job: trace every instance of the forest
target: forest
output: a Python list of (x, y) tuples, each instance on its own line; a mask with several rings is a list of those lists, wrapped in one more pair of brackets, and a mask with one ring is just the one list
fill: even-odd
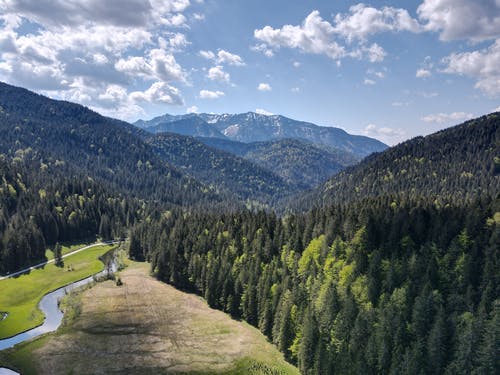
[[(253, 170), (246, 160), (229, 158), (225, 153), (203, 147), (194, 139), (163, 135), (150, 142), (147, 134), (129, 124), (101, 116), (81, 106), (53, 100), (0, 83), (0, 274), (9, 273), (44, 259), (46, 248), (62, 242), (99, 237), (104, 239), (129, 237), (129, 258), (149, 262), (155, 277), (180, 289), (202, 295), (210, 305), (258, 327), (303, 374), (492, 374), (500, 372), (500, 113), (491, 114), (426, 137), (420, 137), (368, 157), (308, 193), (282, 199), (280, 180), (260, 169)], [(207, 164), (219, 164), (225, 172), (199, 181), (173, 166), (175, 162), (202, 175)], [(262, 199), (270, 203), (260, 210), (250, 201)], [(241, 177), (232, 169), (241, 167), (248, 175)], [(197, 151), (201, 152), (199, 164), (191, 165)], [(283, 152), (281, 145), (270, 156)]]
[(300, 215), (281, 218), (266, 212), (243, 212), (221, 215), (171, 211), (153, 214), (131, 232), (130, 257), (150, 261), (152, 270), (158, 278), (181, 289), (199, 293), (214, 307), (223, 310), (256, 326), (305, 374), (435, 374), (492, 374), (499, 369), (498, 342), (500, 327), (500, 201), (496, 199), (478, 200), (466, 205), (438, 207), (431, 201), (406, 202), (380, 198), (367, 200), (348, 206), (334, 206)]

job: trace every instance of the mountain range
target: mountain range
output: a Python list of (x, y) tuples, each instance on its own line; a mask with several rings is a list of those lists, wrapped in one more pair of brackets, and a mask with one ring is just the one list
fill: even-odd
[(133, 124), (152, 133), (171, 132), (198, 137), (206, 137), (226, 139), (246, 143), (286, 139), (297, 139), (320, 145), (326, 145), (352, 153), (359, 157), (363, 157), (375, 152), (386, 150), (387, 145), (375, 139), (363, 136), (349, 134), (340, 128), (319, 126), (308, 122), (294, 120), (280, 115), (265, 115), (252, 112), (238, 114), (192, 114), (173, 116), (168, 114), (160, 116), (148, 121), (140, 120)]

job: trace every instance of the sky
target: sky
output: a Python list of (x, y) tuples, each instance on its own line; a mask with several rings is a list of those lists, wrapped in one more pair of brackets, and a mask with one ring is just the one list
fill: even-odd
[(428, 134), (474, 117), (500, 110), (500, 0), (425, 0), (353, 2), (349, 1), (284, 0), (0, 0), (0, 80), (55, 98), (77, 102), (105, 115), (129, 121), (148, 119), (165, 113), (180, 114), (195, 112), (220, 113), (239, 113), (253, 111), (265, 114), (279, 114), (320, 125), (340, 127), (351, 133), (370, 136), (392, 145), (415, 136)]

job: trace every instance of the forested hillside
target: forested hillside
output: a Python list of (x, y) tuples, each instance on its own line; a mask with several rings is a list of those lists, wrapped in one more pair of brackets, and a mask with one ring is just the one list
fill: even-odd
[(0, 152), (11, 158), (33, 150), (37, 152), (45, 164), (60, 162), (67, 163), (92, 178), (119, 191), (144, 198), (160, 200), (165, 203), (192, 205), (204, 202), (215, 203), (219, 198), (205, 187), (192, 179), (187, 178), (155, 154), (139, 135), (140, 130), (127, 123), (104, 117), (82, 106), (68, 102), (52, 100), (23, 89), (0, 83), (0, 130), (2, 134), (0, 141)]
[(131, 234), (130, 257), (151, 260), (152, 270), (159, 278), (180, 288), (200, 293), (212, 306), (228, 312), (256, 326), (271, 339), (292, 363), (296, 363), (304, 374), (491, 374), (499, 373), (500, 311), (500, 195), (498, 159), (499, 143), (499, 114), (492, 114), (424, 138), (415, 139), (371, 157), (330, 180), (323, 196), (322, 207), (310, 209), (304, 214), (290, 214), (281, 218), (271, 213), (245, 211), (232, 214), (185, 214), (178, 211), (150, 214), (149, 222), (137, 224)]
[(298, 186), (286, 181), (276, 174), (249, 161), (234, 155), (208, 146), (194, 138), (171, 133), (162, 133), (147, 138), (147, 143), (163, 158), (180, 170), (209, 185), (215, 190), (223, 192), (230, 196), (235, 195), (238, 199), (259, 205), (270, 205), (279, 199), (298, 191)]
[(242, 318), (256, 326), (271, 339), (292, 363), (297, 363), (303, 374), (498, 374), (498, 345), (500, 334), (500, 201), (496, 199), (475, 200), (469, 204), (438, 207), (431, 201), (415, 201), (408, 205), (381, 198), (363, 201), (348, 207), (337, 206), (313, 211), (306, 215), (278, 218), (272, 214), (244, 212), (225, 215), (187, 215), (174, 211), (137, 226), (131, 235), (130, 256), (137, 259), (148, 259), (159, 278), (180, 288), (201, 293), (210, 305)]
[(46, 247), (51, 246), (58, 242), (89, 239), (99, 235), (105, 239), (127, 237), (127, 228), (131, 226), (143, 212), (143, 203), (137, 200), (128, 198), (117, 192), (108, 190), (87, 176), (77, 173), (60, 162), (44, 164), (37, 154), (31, 151), (22, 155), (18, 154), (13, 162), (4, 156), (0, 156), (0, 229), (0, 274), (10, 271), (14, 271), (44, 259)]
[(383, 195), (390, 195), (403, 199), (417, 199), (421, 197), (432, 197), (443, 203), (470, 200), (496, 192), (500, 192), (500, 113), (496, 112), (425, 137), (418, 137), (391, 148), (384, 152), (369, 156), (359, 164), (339, 173), (302, 200), (302, 209), (306, 210), (313, 205), (325, 205), (356, 200)]
[(126, 235), (127, 229), (141, 213), (148, 202), (166, 208), (176, 205), (217, 208), (219, 204), (227, 208), (238, 206), (237, 202), (225, 201), (212, 190), (189, 177), (183, 175), (158, 156), (142, 139), (141, 131), (126, 123), (103, 117), (81, 106), (71, 103), (51, 100), (23, 89), (0, 83), (0, 234), (0, 273), (13, 271), (44, 258), (46, 247), (61, 241), (76, 240), (98, 235), (108, 238)]
[(215, 138), (199, 138), (199, 140), (206, 144), (242, 157), (262, 167), (269, 169), (289, 183), (296, 185), (304, 189), (312, 188), (325, 181), (330, 177), (342, 170), (347, 166), (355, 164), (360, 158), (347, 151), (327, 146), (315, 144), (295, 139), (287, 139), (263, 142), (245, 143)]

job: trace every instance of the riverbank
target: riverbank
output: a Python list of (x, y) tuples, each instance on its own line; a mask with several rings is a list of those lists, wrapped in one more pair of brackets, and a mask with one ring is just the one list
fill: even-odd
[(48, 264), (41, 268), (32, 270), (28, 273), (12, 278), (5, 279), (0, 281), (0, 287), (2, 291), (0, 295), (0, 305), (3, 311), (8, 313), (7, 317), (0, 321), (0, 339), (7, 338), (41, 325), (45, 319), (38, 305), (43, 296), (50, 292), (76, 281), (84, 279), (103, 270), (105, 266), (98, 258), (115, 247), (117, 245), (97, 245), (93, 247), (86, 247), (84, 251), (75, 252), (64, 259), (64, 267), (57, 267), (53, 264)]
[(208, 307), (205, 301), (197, 296), (181, 292), (149, 276), (149, 264), (130, 262), (128, 267), (119, 274), (124, 285), (118, 286), (112, 281), (103, 282), (70, 298), (64, 305), (66, 312), (62, 328), (54, 334), (48, 335), (0, 353), (0, 360), (24, 374), (109, 373), (147, 374), (173, 372), (205, 374), (298, 374), (297, 369), (286, 363), (277, 349), (269, 343), (259, 331), (245, 323), (233, 320), (226, 314)]

